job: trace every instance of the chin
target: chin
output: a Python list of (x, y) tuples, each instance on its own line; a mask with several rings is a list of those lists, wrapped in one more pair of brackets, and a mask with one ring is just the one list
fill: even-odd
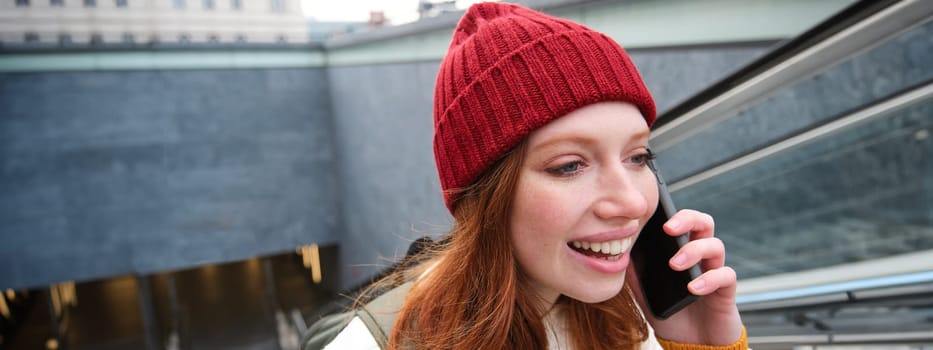
[(605, 282), (598, 285), (592, 285), (580, 284), (585, 288), (572, 291), (564, 295), (566, 296), (579, 301), (590, 304), (603, 302), (612, 298), (619, 294), (621, 292), (624, 285), (624, 278), (620, 281)]

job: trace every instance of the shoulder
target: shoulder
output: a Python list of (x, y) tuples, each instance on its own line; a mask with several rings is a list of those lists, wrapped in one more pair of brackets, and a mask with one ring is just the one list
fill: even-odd
[(375, 338), (364, 323), (358, 316), (354, 316), (350, 322), (343, 328), (331, 342), (324, 347), (325, 350), (346, 349), (351, 349), (378, 350), (380, 348)]
[(400, 306), (403, 302), (412, 283), (408, 282), (392, 289), (377, 297), (365, 305), (354, 310), (325, 317), (313, 324), (306, 332), (302, 340), (302, 350), (335, 349), (379, 349), (384, 346), (394, 323)]
[(342, 349), (380, 349), (375, 337), (363, 321), (354, 313), (348, 312), (327, 316), (314, 323), (306, 332), (302, 338), (301, 345), (301, 350)]

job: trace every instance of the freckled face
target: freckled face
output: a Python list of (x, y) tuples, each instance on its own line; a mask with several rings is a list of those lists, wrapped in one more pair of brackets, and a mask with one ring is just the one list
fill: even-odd
[(639, 110), (631, 104), (620, 102), (602, 102), (581, 108), (553, 121), (529, 135), (525, 156), (521, 168), (511, 215), (510, 233), (519, 265), (530, 278), (532, 286), (544, 300), (553, 303), (560, 294), (588, 303), (605, 301), (619, 293), (624, 283), (626, 269), (630, 262), (629, 251), (638, 234), (653, 213), (658, 201), (657, 184), (654, 175), (647, 166), (649, 129)]

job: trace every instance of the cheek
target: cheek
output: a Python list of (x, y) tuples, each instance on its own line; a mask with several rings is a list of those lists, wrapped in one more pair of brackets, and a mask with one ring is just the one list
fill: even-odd
[(566, 225), (571, 220), (567, 220), (572, 212), (573, 205), (571, 205), (573, 198), (570, 198), (560, 190), (534, 183), (525, 183), (518, 186), (512, 214), (512, 232), (519, 236), (514, 238), (534, 240), (546, 236), (556, 234), (562, 224)]
[(520, 181), (513, 206), (510, 225), (510, 232), (516, 254), (525, 270), (534, 269), (534, 265), (544, 261), (552, 261), (556, 246), (563, 243), (566, 230), (565, 226), (570, 222), (564, 196), (556, 189), (550, 188), (539, 182), (527, 181)]
[(526, 185), (517, 187), (516, 197), (513, 207), (510, 224), (510, 233), (515, 257), (520, 268), (534, 281), (545, 281), (554, 271), (553, 263), (559, 260), (560, 249), (556, 248), (564, 242), (562, 225), (566, 225), (568, 221), (565, 207), (561, 205), (560, 196), (551, 191)]

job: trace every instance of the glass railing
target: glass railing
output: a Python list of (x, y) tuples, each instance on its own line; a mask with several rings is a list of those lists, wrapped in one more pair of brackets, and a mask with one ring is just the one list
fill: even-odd
[(706, 211), (716, 217), (716, 231), (727, 247), (729, 264), (739, 273), (739, 304), (753, 347), (841, 344), (867, 344), (933, 341), (933, 239), (933, 78), (933, 3), (921, 1), (861, 2), (779, 48), (661, 115), (651, 143), (659, 153), (659, 163), (678, 206)]
[[(834, 43), (814, 42), (799, 55), (772, 55), (772, 62), (759, 60), (751, 64), (765, 66), (760, 76), (744, 76), (729, 89), (688, 102), (698, 106), (692, 110), (676, 107), (659, 129), (660, 149), (659, 164), (680, 207), (691, 207), (711, 213), (717, 220), (717, 233), (727, 244), (731, 262), (741, 278), (759, 277), (886, 257), (933, 248), (933, 170), (928, 159), (933, 159), (933, 143), (929, 138), (933, 112), (927, 91), (933, 78), (933, 21), (918, 12), (933, 13), (930, 2), (900, 1), (878, 9), (860, 21), (835, 30), (835, 34), (804, 33)], [(777, 84), (783, 84), (762, 94), (751, 95), (746, 91)], [(707, 112), (721, 110), (723, 105), (734, 106), (714, 116)], [(687, 135), (672, 143), (672, 134)], [(884, 32), (873, 32), (879, 26), (886, 28)], [(792, 80), (782, 75), (800, 75)], [(884, 37), (883, 43), (869, 40)], [(833, 45), (846, 49), (829, 49)]]
[(933, 174), (930, 161), (933, 157), (933, 139), (928, 136), (933, 127), (933, 98), (876, 118), (861, 125), (780, 152), (675, 192), (674, 197), (679, 203), (711, 213), (717, 219), (717, 233), (726, 243), (730, 261), (743, 278), (798, 271), (895, 255), (933, 248), (933, 212), (932, 208)]

